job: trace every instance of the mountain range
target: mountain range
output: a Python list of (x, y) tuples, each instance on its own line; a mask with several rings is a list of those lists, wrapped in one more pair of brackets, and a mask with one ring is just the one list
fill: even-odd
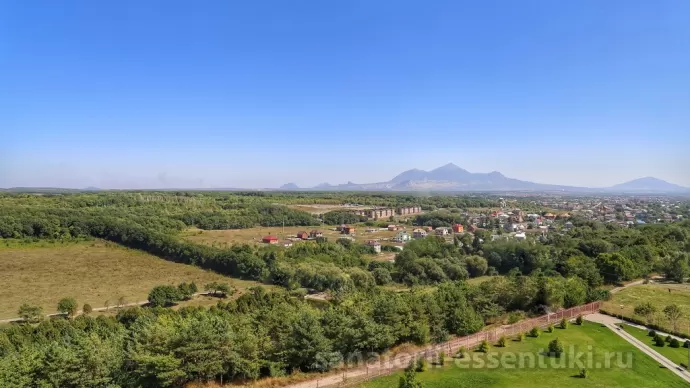
[[(603, 188), (596, 188), (543, 184), (509, 178), (496, 171), (485, 173), (472, 173), (452, 163), (428, 171), (415, 169), (405, 171), (385, 182), (359, 184), (351, 182), (335, 185), (324, 183), (318, 185), (308, 190), (341, 190), (364, 191), (474, 191), (478, 192), (497, 191), (575, 192), (589, 193), (598, 192), (623, 193), (669, 193), (690, 194), (690, 188), (680, 186), (652, 177), (647, 177)], [(281, 186), (281, 190), (306, 190), (292, 183)]]

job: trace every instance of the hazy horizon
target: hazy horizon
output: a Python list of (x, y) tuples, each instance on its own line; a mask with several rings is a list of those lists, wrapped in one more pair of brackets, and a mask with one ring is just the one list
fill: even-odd
[(690, 2), (673, 0), (656, 3), (639, 1), (523, 2), (362, 2), (203, 2), (203, 6), (159, 1), (103, 3), (84, 1), (51, 2), (30, 0), (5, 5), (0, 22), (0, 186), (126, 189), (159, 188), (274, 188), (291, 181), (304, 188), (327, 182), (334, 184), (383, 182), (412, 167), (427, 170), (451, 162), (471, 172), (499, 171), (508, 177), (540, 183), (600, 188), (649, 176), (690, 188), (690, 108), (690, 23)]

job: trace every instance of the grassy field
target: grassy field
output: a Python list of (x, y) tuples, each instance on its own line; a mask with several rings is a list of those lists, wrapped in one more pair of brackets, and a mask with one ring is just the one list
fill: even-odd
[[(652, 283), (648, 284), (629, 287), (618, 292), (612, 295), (612, 299), (604, 303), (603, 308), (609, 312), (629, 317), (635, 317), (639, 319), (645, 319), (634, 315), (634, 307), (645, 302), (649, 302), (655, 306), (659, 311), (663, 310), (665, 306), (672, 304), (676, 304), (686, 309), (686, 314), (679, 322), (678, 327), (680, 332), (690, 335), (690, 299), (690, 284), (660, 283)], [(663, 318), (658, 323), (668, 331), (672, 329), (671, 324)]]
[(259, 283), (233, 279), (189, 265), (173, 263), (148, 254), (99, 241), (67, 244), (46, 244), (22, 246), (6, 246), (0, 243), (0, 282), (3, 286), (0, 290), (0, 319), (17, 317), (17, 308), (24, 302), (42, 306), (47, 314), (55, 312), (57, 303), (62, 297), (70, 296), (76, 298), (80, 306), (85, 303), (91, 304), (94, 308), (103, 307), (107, 300), (112, 305), (116, 304), (119, 297), (124, 297), (128, 303), (146, 300), (148, 293), (153, 286), (164, 284), (177, 284), (181, 282), (196, 282), (198, 286), (211, 281), (225, 281), (241, 290)]
[(663, 347), (659, 347), (655, 345), (653, 338), (648, 336), (648, 331), (644, 330), (628, 325), (624, 325), (624, 330), (659, 353), (675, 363), (679, 365), (681, 362), (688, 365), (689, 357), (689, 349), (682, 347), (684, 340), (681, 341), (681, 348), (673, 348), (667, 345)]
[[(441, 368), (435, 367), (416, 375), (426, 388), (500, 387), (521, 388), (547, 387), (554, 386), (561, 388), (578, 387), (643, 387), (654, 388), (687, 387), (686, 383), (671, 372), (662, 368), (654, 361), (608, 329), (597, 324), (587, 323), (583, 326), (572, 326), (566, 330), (557, 329), (554, 333), (544, 333), (538, 338), (528, 338), (523, 342), (509, 341), (506, 348), (491, 347), (495, 360), (505, 360), (501, 368), (488, 368), (492, 358), (482, 353), (473, 352), (469, 361), (460, 361), (447, 357), (445, 366)], [(565, 367), (559, 367), (560, 363), (552, 364), (554, 358), (544, 357), (543, 367), (539, 367), (539, 362), (535, 362), (536, 367), (520, 367), (519, 358), (527, 359), (526, 354), (538, 355), (545, 349), (550, 341), (557, 337), (562, 341), (566, 352), (562, 356)], [(577, 377), (579, 369), (576, 364), (571, 364), (573, 357), (569, 356), (571, 344), (575, 346), (574, 351), (586, 353), (580, 360), (587, 366), (590, 353), (592, 367), (587, 367), (590, 374), (586, 380)], [(385, 388), (397, 386), (401, 372), (360, 385), (367, 388)], [(610, 359), (610, 367), (604, 368), (607, 353), (617, 355)], [(484, 366), (480, 368), (478, 360), (484, 360)], [(512, 361), (507, 357), (516, 357)], [(595, 368), (598, 363), (601, 367)]]
[[(249, 243), (260, 244), (262, 237), (269, 235), (276, 236), (282, 241), (295, 236), (299, 232), (304, 231), (308, 233), (310, 230), (317, 229), (323, 232), (324, 236), (330, 241), (335, 241), (342, 236), (339, 231), (331, 230), (335, 226), (325, 226), (321, 227), (259, 227), (244, 229), (216, 230), (210, 230), (190, 229), (184, 232), (182, 237), (190, 241), (211, 245), (215, 244), (220, 246), (229, 245), (236, 243)], [(363, 242), (370, 239), (391, 239), (398, 233), (394, 231), (383, 230), (374, 232), (366, 232), (367, 226), (357, 226), (354, 239), (359, 242)], [(412, 228), (408, 227), (408, 233), (412, 233)]]

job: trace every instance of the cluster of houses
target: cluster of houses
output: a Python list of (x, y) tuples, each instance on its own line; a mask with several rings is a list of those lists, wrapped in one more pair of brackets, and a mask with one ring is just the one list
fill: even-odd
[(641, 196), (637, 197), (623, 196), (601, 196), (597, 197), (575, 198), (544, 198), (533, 203), (554, 209), (561, 209), (568, 210), (573, 214), (586, 219), (609, 223), (615, 223), (621, 226), (629, 226), (651, 223), (666, 223), (682, 221), (685, 217), (683, 213), (683, 199), (664, 196)]
[(378, 219), (387, 218), (397, 215), (412, 215), (421, 213), (421, 207), (417, 206), (411, 206), (407, 207), (400, 207), (396, 209), (390, 208), (378, 208), (362, 210), (355, 210), (354, 213), (358, 215), (367, 217), (374, 220)]
[[(285, 247), (291, 247), (293, 244), (293, 239), (288, 239), (281, 242), (277, 236), (267, 235), (262, 238), (262, 243), (272, 245), (281, 245)], [(313, 230), (309, 232), (301, 231), (296, 234), (296, 240), (311, 240), (315, 239), (319, 237), (323, 237), (323, 232), (319, 230)]]
[[(427, 226), (413, 229), (411, 235), (406, 229), (406, 228), (394, 225), (389, 225), (387, 229), (390, 231), (397, 231), (396, 235), (390, 240), (401, 245), (395, 245), (398, 249), (402, 249), (402, 245), (411, 240), (424, 238), (431, 234), (439, 236), (448, 236), (457, 233), (464, 233), (464, 226), (460, 224), (454, 224), (451, 228), (445, 227), (439, 227), (435, 229), (430, 226)], [(377, 253), (381, 253), (381, 245), (380, 241), (376, 239), (367, 240), (365, 244), (374, 248)], [(373, 232), (378, 231), (378, 229), (372, 228), (367, 230), (367, 232)]]

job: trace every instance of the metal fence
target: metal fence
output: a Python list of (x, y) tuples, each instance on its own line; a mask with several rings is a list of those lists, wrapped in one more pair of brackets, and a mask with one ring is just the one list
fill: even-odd
[(512, 337), (522, 333), (526, 333), (534, 327), (542, 328), (559, 323), (564, 318), (570, 321), (578, 316), (598, 312), (601, 302), (592, 303), (563, 310), (513, 324), (482, 331), (468, 336), (453, 339), (447, 342), (430, 346), (418, 351), (386, 359), (381, 359), (353, 369), (347, 370), (340, 374), (321, 378), (317, 380), (295, 385), (294, 387), (305, 388), (319, 388), (352, 387), (375, 378), (389, 375), (408, 366), (410, 362), (421, 357), (431, 360), (440, 352), (445, 352), (447, 356), (452, 356), (463, 347), (468, 350), (478, 346), (485, 340), (492, 344), (502, 337)]

